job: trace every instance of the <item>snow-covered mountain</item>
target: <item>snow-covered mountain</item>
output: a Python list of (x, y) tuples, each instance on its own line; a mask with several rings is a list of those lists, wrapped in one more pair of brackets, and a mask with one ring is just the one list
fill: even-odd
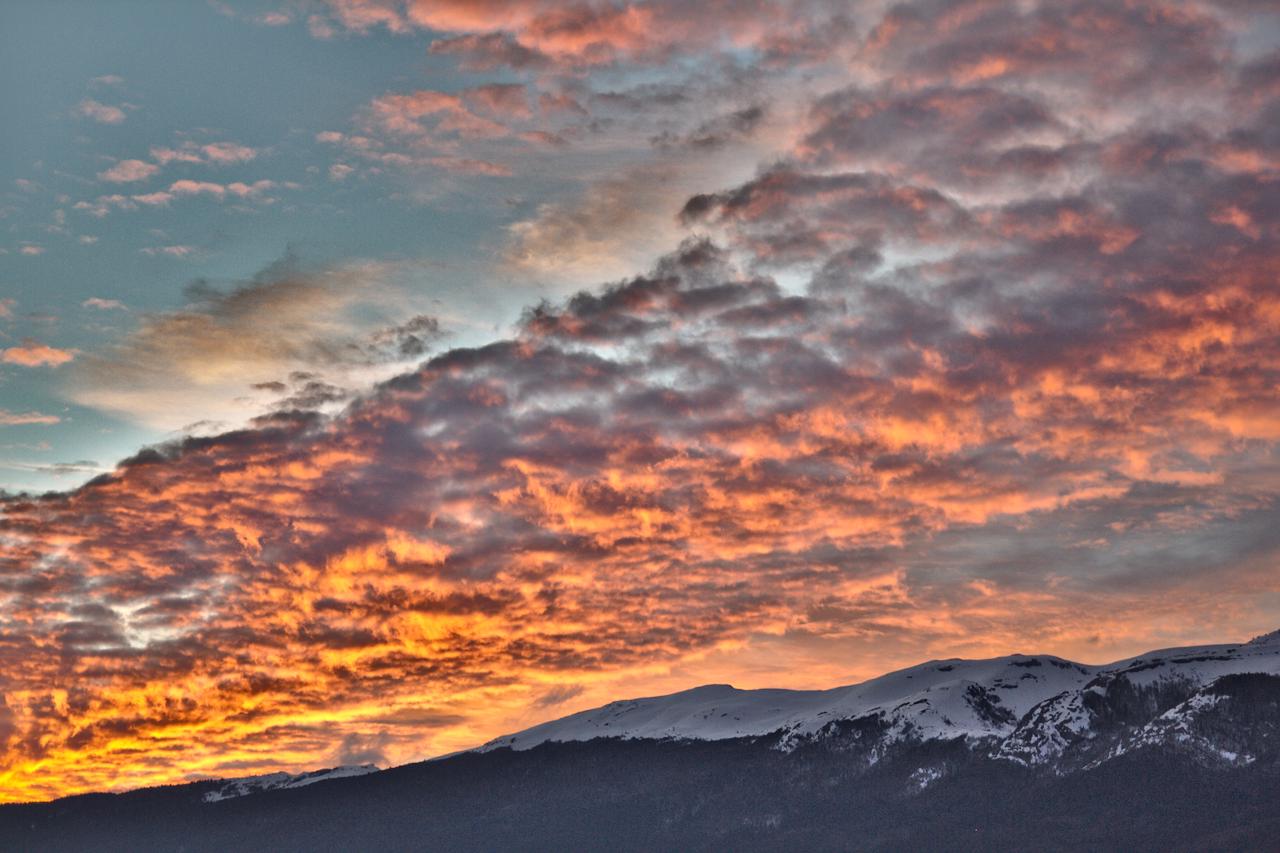
[(320, 782), (336, 779), (367, 775), (377, 772), (381, 769), (371, 763), (362, 765), (346, 765), (296, 774), (280, 772), (231, 779), (217, 780), (218, 787), (203, 794), (203, 802), (217, 802), (271, 790), (300, 788)]
[(1047, 656), (1016, 655), (984, 661), (936, 660), (860, 684), (826, 691), (742, 690), (716, 684), (667, 696), (617, 702), (498, 739), (476, 750), (376, 772), (372, 765), (201, 782), (118, 794), (77, 796), (52, 802), (0, 806), (0, 850), (100, 851), (270, 849), (279, 851), (417, 849), (477, 850), (918, 850), (1271, 850), (1280, 829), (1280, 637), (1279, 632), (1246, 643), (1162, 650), (1098, 667)]
[[(1055, 769), (1073, 770), (1157, 742), (1176, 741), (1186, 731), (1177, 724), (1217, 703), (1210, 688), (1222, 677), (1250, 673), (1280, 675), (1280, 631), (1243, 643), (1158, 650), (1107, 665), (1084, 665), (1048, 655), (1018, 655), (975, 661), (954, 659), (928, 662), (855, 685), (823, 691), (739, 690), (727, 685), (710, 685), (666, 696), (618, 701), (493, 740), (478, 749), (483, 752), (505, 747), (523, 751), (548, 742), (588, 741), (598, 738), (665, 740), (718, 740), (736, 738), (768, 738), (778, 750), (790, 751), (811, 743), (852, 738), (872, 762), (895, 745), (962, 739), (993, 757), (1029, 766), (1055, 765)], [(1218, 750), (1225, 761), (1232, 750)]]

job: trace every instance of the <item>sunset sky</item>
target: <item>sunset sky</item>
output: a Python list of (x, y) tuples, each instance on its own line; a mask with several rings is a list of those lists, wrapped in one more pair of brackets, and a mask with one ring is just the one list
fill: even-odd
[(1046, 652), (1095, 663), (1184, 642), (1241, 640), (1280, 627), (1280, 11), (1268, 0), (706, 0), (184, 0), (8, 0), (0, 6), (0, 681), (0, 803), (201, 778), (432, 757), (610, 700), (726, 681), (740, 687), (830, 688), (934, 657)]

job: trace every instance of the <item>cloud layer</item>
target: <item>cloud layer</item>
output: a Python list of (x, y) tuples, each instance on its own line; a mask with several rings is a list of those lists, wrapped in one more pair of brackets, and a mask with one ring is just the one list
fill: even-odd
[[(585, 69), (720, 50), (750, 53), (760, 69), (817, 60), (844, 65), (841, 79), (801, 106), (801, 131), (743, 184), (672, 201), (669, 214), (697, 233), (643, 275), (529, 309), (508, 339), (439, 353), (329, 416), (315, 412), (333, 393), (305, 373), (254, 380), (290, 401), (246, 429), (146, 450), (73, 493), (6, 498), (0, 510), (0, 791), (9, 799), (372, 756), (400, 761), (483, 741), (534, 707), (544, 716), (676, 673), (748, 673), (763, 656), (783, 655), (794, 680), (865, 674), (934, 654), (1044, 649), (1093, 657), (1201, 635), (1242, 636), (1272, 627), (1280, 600), (1277, 445), (1280, 439), (1279, 62), (1235, 35), (1276, 23), (1243, 4), (913, 2), (840, 30), (816, 5), (615, 3), (572, 10), (535, 3), (390, 3), (333, 1), (330, 26), (451, 32), (437, 50), (485, 67)], [(102, 373), (207, 363), (175, 342), (208, 341), (218, 366), (322, 360), (325, 330), (308, 326), (337, 291), (283, 274), (148, 321)], [(379, 98), (366, 119), (389, 138), (489, 139), (534, 111), (525, 89), (485, 88)], [(728, 109), (700, 135), (675, 134), (660, 144), (689, 153), (717, 135), (749, 132), (756, 118)], [(379, 343), (424, 357), (438, 329), (426, 317), (386, 331)], [(257, 324), (282, 310), (296, 322)]]

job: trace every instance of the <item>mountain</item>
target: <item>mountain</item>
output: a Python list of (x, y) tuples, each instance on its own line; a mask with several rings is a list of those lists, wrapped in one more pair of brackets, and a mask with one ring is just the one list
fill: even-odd
[[(523, 751), (548, 742), (588, 741), (600, 738), (656, 740), (713, 740), (760, 737), (782, 752), (859, 732), (857, 739), (871, 761), (901, 744), (960, 740), (993, 758), (1067, 772), (1144, 747), (1185, 743), (1185, 725), (1216, 708), (1212, 686), (1224, 676), (1251, 673), (1280, 676), (1280, 635), (1279, 631), (1239, 644), (1163, 649), (1102, 666), (1085, 665), (1046, 655), (1018, 655), (975, 661), (955, 659), (928, 662), (859, 684), (825, 691), (739, 690), (727, 685), (710, 685), (666, 696), (620, 701), (500, 737), (479, 748), (480, 752), (506, 748)], [(1230, 760), (1246, 761), (1246, 753)]]
[(1280, 850), (1280, 636), (1279, 632), (1246, 643), (1161, 650), (1099, 667), (1042, 655), (1016, 655), (984, 661), (935, 660), (856, 685), (823, 691), (747, 690), (713, 684), (668, 696), (619, 701), (497, 739), (473, 751), (377, 772), (370, 766), (217, 781), (0, 807), (0, 850), (566, 850)]
[(204, 793), (202, 799), (206, 802), (214, 802), (272, 790), (292, 789), (334, 779), (366, 775), (378, 771), (378, 766), (372, 764), (348, 765), (297, 774), (290, 774), (282, 772), (230, 779), (218, 780), (218, 787)]

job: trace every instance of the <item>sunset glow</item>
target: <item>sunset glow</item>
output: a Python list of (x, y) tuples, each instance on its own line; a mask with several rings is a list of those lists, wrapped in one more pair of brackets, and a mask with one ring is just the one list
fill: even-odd
[[(823, 689), (938, 656), (1045, 652), (1098, 663), (1156, 647), (1274, 631), (1280, 621), (1280, 18), (1265, 3), (915, 0), (900, 3), (469, 0), (345, 0), (252, 4), (226, 0), (185, 12), (216, 41), (288, 51), (301, 81), (330, 60), (366, 69), (332, 97), (354, 101), (339, 123), (309, 99), (259, 133), (247, 92), (169, 117), (159, 68), (100, 51), (64, 103), (7, 98), (81, 140), (59, 160), (15, 145), (5, 156), (0, 268), (0, 711), (0, 802), (344, 763), (397, 764), (446, 753), (582, 708), (709, 683)], [(20, 2), (0, 13), (1, 47), (48, 24)], [(181, 74), (214, 75), (221, 60), (198, 54)], [(178, 44), (200, 37), (164, 17)]]

